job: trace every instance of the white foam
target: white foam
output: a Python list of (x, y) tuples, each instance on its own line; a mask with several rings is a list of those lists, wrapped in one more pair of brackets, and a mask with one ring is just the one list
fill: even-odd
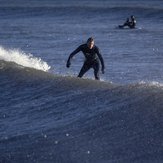
[(146, 81), (141, 81), (140, 84), (146, 84), (150, 86), (163, 87), (163, 83), (162, 83), (155, 81), (148, 81), (144, 82)]
[(1, 45), (0, 48), (0, 60), (3, 60), (9, 62), (14, 62), (25, 67), (35, 68), (36, 69), (44, 71), (48, 71), (50, 68), (50, 66), (45, 62), (40, 59), (42, 58), (37, 58), (35, 57), (31, 54), (25, 54), (24, 52), (17, 49), (4, 49)]

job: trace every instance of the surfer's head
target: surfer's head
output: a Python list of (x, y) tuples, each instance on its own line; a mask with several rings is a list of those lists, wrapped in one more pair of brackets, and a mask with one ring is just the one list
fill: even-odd
[(132, 15), (131, 14), (131, 19), (135, 19), (136, 18)]
[(87, 41), (87, 45), (91, 50), (93, 48), (94, 44), (94, 40), (91, 36), (90, 39), (89, 37)]

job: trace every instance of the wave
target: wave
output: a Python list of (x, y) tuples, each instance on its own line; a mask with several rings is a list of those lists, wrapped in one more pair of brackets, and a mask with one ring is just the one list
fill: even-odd
[(161, 162), (163, 159), (162, 141), (163, 133), (162, 125), (163, 121), (162, 101), (163, 95), (163, 88), (161, 83), (147, 83), (143, 82), (135, 84), (123, 85), (118, 85), (104, 81), (101, 82), (89, 79), (80, 79), (67, 76), (64, 77), (37, 70), (32, 68), (21, 68), (15, 63), (0, 61), (4, 68), (0, 70), (0, 97), (1, 99), (0, 104), (1, 108), (0, 119), (0, 140), (1, 144), (0, 148), (1, 154), (0, 162), (17, 162), (21, 159), (24, 162), (60, 162), (65, 163), (70, 162), (74, 163), (91, 162), (99, 163), (104, 162), (128, 163), (133, 162)]
[(15, 3), (10, 3), (11, 0), (6, 1), (8, 2), (0, 2), (0, 5), (2, 8), (7, 7), (32, 7), (30, 8), (35, 7), (50, 7), (48, 8), (54, 7), (52, 8), (59, 7), (92, 7), (97, 8), (102, 7), (100, 8), (111, 7), (126, 7), (124, 6), (131, 7), (141, 7), (143, 6), (147, 8), (159, 8), (163, 7), (161, 2), (162, 2), (161, 0), (151, 1), (146, 2), (146, 0), (131, 0), (133, 1), (124, 0), (123, 2), (118, 0), (117, 1), (109, 0), (110, 1), (104, 0), (101, 1), (95, 0), (93, 2), (91, 1), (85, 0), (81, 1), (77, 0), (71, 0), (67, 2), (68, 1), (62, 0), (56, 0), (54, 1), (50, 0), (39, 2), (41, 1), (36, 0), (29, 2), (25, 0), (15, 0)]
[(43, 14), (55, 13), (58, 11), (63, 12), (67, 13), (66, 12), (74, 12), (78, 11), (77, 14), (81, 11), (94, 12), (106, 13), (113, 12), (127, 12), (127, 11), (132, 13), (139, 12), (145, 13), (147, 12), (153, 14), (162, 14), (163, 8), (163, 7), (159, 6), (149, 5), (111, 5), (97, 5), (95, 2), (95, 6), (93, 3), (89, 4), (85, 4), (79, 5), (75, 3), (73, 6), (73, 4), (63, 5), (47, 5), (39, 6), (35, 5), (29, 6), (28, 5), (24, 6), (18, 6), (0, 7), (0, 11), (5, 12), (22, 13), (27, 13), (29, 12), (33, 14), (36, 13), (45, 13)]
[[(31, 54), (27, 54), (22, 51), (15, 49), (5, 49), (2, 47), (0, 47), (0, 60), (2, 61), (13, 62), (14, 62), (24, 67), (28, 67), (33, 68), (44, 71), (48, 71), (50, 68), (50, 66), (45, 62), (40, 59), (42, 58), (37, 58), (35, 57)], [(1, 66), (0, 69), (3, 69), (3, 64), (1, 61)]]
[(38, 18), (38, 17), (45, 18), (49, 17), (53, 18), (55, 14), (56, 19), (59, 16), (59, 20), (63, 20), (60, 17), (64, 17), (65, 20), (69, 20), (70, 17), (74, 17), (74, 19), (80, 19), (84, 20), (87, 18), (86, 15), (93, 18), (93, 15), (96, 15), (97, 18), (103, 18), (105, 22), (107, 20), (113, 20), (111, 21), (118, 20), (124, 20), (131, 15), (135, 15), (136, 19), (140, 20), (142, 19), (146, 20), (147, 19), (152, 20), (152, 22), (157, 23), (154, 21), (160, 21), (163, 17), (163, 7), (151, 5), (139, 5), (141, 6), (135, 5), (130, 5), (132, 6), (126, 5), (127, 6), (121, 5), (108, 5), (110, 4), (102, 5), (91, 5), (93, 4), (87, 5), (85, 4), (79, 5), (76, 3), (73, 5), (53, 5), (45, 6), (47, 5), (41, 6), (34, 5), (32, 6), (24, 6), (0, 7), (0, 12), (1, 18), (5, 20), (10, 19), (17, 18), (15, 19)]

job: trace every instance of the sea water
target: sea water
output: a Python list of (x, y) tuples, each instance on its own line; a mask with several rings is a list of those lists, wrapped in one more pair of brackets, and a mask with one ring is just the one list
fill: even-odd
[[(103, 0), (99, 1), (95, 0), (90, 1), (86, 0), (80, 1), (76, 0), (55, 0), (33, 1), (8, 0), (0, 2), (0, 111), (0, 162), (7, 163), (27, 162), (58, 163), (117, 163), (121, 162), (126, 163), (136, 162), (149, 163), (159, 163), (163, 162), (163, 131), (162, 127), (163, 119), (162, 103), (163, 95), (163, 57), (162, 53), (163, 49), (163, 3), (161, 0), (151, 1), (142, 0), (122, 1)], [(81, 44), (85, 43), (89, 37), (95, 38), (95, 43), (99, 48), (105, 64), (105, 74), (100, 73), (101, 81), (94, 81), (93, 70), (88, 71), (81, 80), (76, 78), (84, 61), (84, 55), (80, 52), (72, 59), (70, 69), (65, 66), (70, 53), (74, 50)], [(135, 16), (137, 23), (135, 29), (118, 29), (118, 25), (123, 24), (127, 17)]]

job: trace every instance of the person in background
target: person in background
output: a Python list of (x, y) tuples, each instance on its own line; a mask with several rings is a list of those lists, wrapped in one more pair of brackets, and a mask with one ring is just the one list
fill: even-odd
[(122, 25), (119, 25), (119, 28), (123, 28), (127, 26), (128, 27), (132, 29), (136, 27), (136, 20), (134, 16), (132, 15), (130, 18), (132, 19), (127, 18), (126, 22)]
[(134, 16), (132, 14), (130, 23), (129, 27), (131, 28), (135, 28), (136, 26), (136, 20)]

